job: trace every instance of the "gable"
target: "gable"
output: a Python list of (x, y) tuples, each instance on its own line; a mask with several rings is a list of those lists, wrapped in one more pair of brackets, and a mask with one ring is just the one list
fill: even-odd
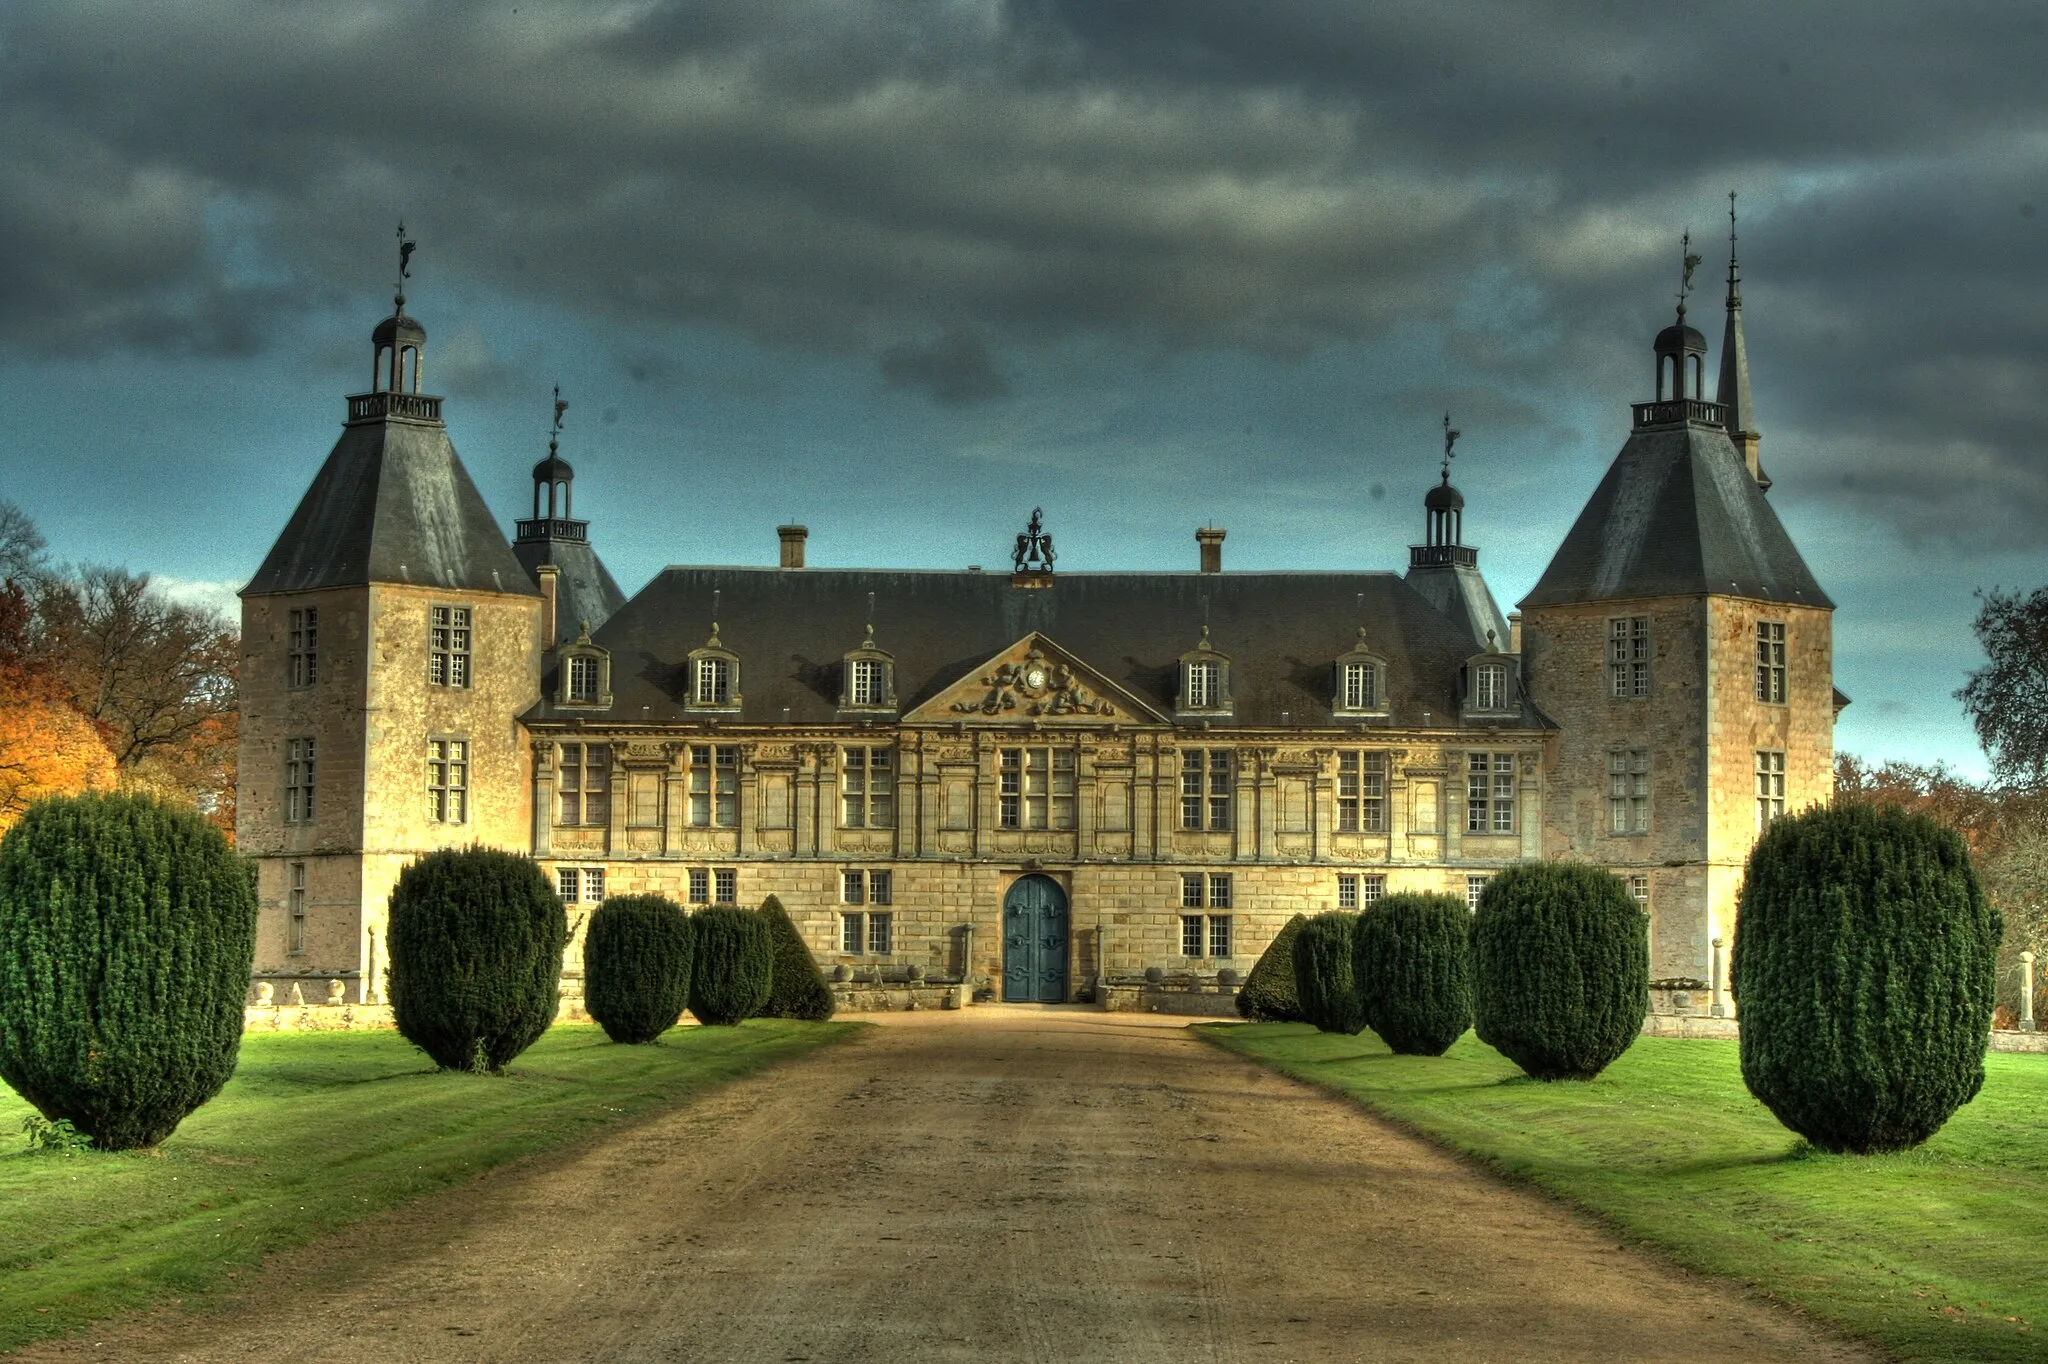
[(1037, 631), (1032, 631), (907, 713), (903, 719), (914, 722), (1001, 721), (1096, 724), (1106, 721), (1168, 723), (1159, 712)]

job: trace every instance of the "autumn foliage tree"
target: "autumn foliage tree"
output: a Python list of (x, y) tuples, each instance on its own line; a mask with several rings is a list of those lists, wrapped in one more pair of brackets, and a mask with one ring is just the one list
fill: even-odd
[(0, 833), (11, 827), (36, 800), (112, 787), (117, 766), (95, 725), (71, 706), (60, 684), (33, 661), (28, 648), (31, 613), (27, 593), (11, 578), (0, 583)]

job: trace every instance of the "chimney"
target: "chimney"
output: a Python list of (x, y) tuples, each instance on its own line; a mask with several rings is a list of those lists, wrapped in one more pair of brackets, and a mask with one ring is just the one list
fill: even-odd
[(544, 563), (537, 566), (538, 585), (542, 600), (542, 627), (545, 650), (552, 650), (557, 642), (558, 566), (551, 563)]
[(1523, 650), (1523, 623), (1522, 614), (1518, 611), (1509, 614), (1508, 619), (1510, 630), (1510, 640), (1508, 652), (1519, 656)]
[(1222, 545), (1227, 533), (1223, 527), (1205, 526), (1195, 531), (1195, 537), (1200, 547), (1200, 572), (1204, 574), (1219, 574), (1222, 570)]
[(787, 569), (800, 569), (805, 567), (805, 548), (808, 531), (806, 526), (799, 524), (786, 524), (776, 527), (780, 546), (780, 567)]

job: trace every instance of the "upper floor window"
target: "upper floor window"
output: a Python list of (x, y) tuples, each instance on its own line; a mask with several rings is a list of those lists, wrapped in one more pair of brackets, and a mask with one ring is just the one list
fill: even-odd
[(315, 740), (310, 737), (288, 739), (285, 784), (284, 818), (286, 823), (307, 823), (313, 820), (315, 800)]
[(1473, 752), (1468, 755), (1468, 814), (1466, 832), (1474, 834), (1515, 833), (1515, 755), (1511, 753), (1493, 753)]
[(1386, 754), (1374, 752), (1343, 751), (1338, 756), (1336, 826), (1338, 832), (1384, 832), (1386, 817), (1385, 787), (1386, 779)]
[(431, 685), (464, 688), (471, 686), (472, 609), (464, 606), (433, 606), (430, 612), (430, 640), (429, 681)]
[(590, 655), (573, 655), (567, 659), (567, 677), (565, 699), (573, 703), (587, 703), (596, 701), (599, 693), (600, 659)]
[(1030, 747), (1001, 749), (999, 757), (999, 826), (1008, 829), (1073, 829), (1076, 824), (1077, 753), (1071, 748)]
[(732, 688), (732, 666), (730, 660), (718, 657), (703, 657), (696, 660), (693, 703), (702, 706), (722, 706), (731, 704)]
[(688, 779), (690, 824), (700, 827), (734, 827), (737, 822), (739, 749), (735, 746), (693, 745), (688, 748), (689, 766)]
[(875, 706), (883, 704), (886, 693), (886, 666), (882, 661), (873, 659), (858, 659), (849, 664), (849, 703), (856, 706)]
[(855, 746), (842, 749), (842, 825), (848, 828), (888, 828), (894, 825), (894, 793), (893, 754), (890, 748), (881, 746)]
[(1208, 626), (1204, 624), (1197, 647), (1181, 657), (1178, 708), (1184, 711), (1228, 711), (1230, 707), (1229, 659), (1213, 647)]
[(1347, 710), (1367, 710), (1376, 707), (1379, 693), (1378, 665), (1372, 662), (1354, 662), (1343, 665), (1341, 700), (1342, 707)]
[(293, 609), (289, 613), (288, 684), (295, 688), (313, 685), (317, 680), (318, 608)]
[(1228, 830), (1231, 826), (1231, 812), (1233, 789), (1233, 754), (1231, 749), (1182, 749), (1180, 753), (1182, 778), (1181, 828), (1191, 830)]
[(1615, 698), (1641, 698), (1650, 696), (1651, 637), (1649, 616), (1610, 618), (1609, 623), (1609, 695)]
[(1785, 622), (1758, 622), (1756, 645), (1756, 698), (1759, 702), (1781, 704), (1787, 701), (1786, 628)]
[(560, 813), (559, 822), (564, 825), (605, 825), (609, 818), (610, 751), (606, 744), (561, 744), (556, 781)]
[(1384, 898), (1386, 879), (1384, 874), (1339, 873), (1337, 880), (1337, 908), (1342, 909), (1357, 910), (1371, 905)]
[(1212, 708), (1217, 705), (1220, 692), (1220, 665), (1212, 662), (1197, 662), (1186, 665), (1185, 705), (1191, 708)]
[(1651, 826), (1651, 755), (1648, 749), (1614, 749), (1608, 753), (1610, 832), (1617, 834), (1648, 833)]
[(1492, 711), (1504, 709), (1506, 705), (1508, 670), (1503, 663), (1482, 663), (1474, 668), (1474, 707), (1479, 710)]
[(289, 920), (287, 952), (293, 955), (304, 954), (306, 937), (307, 881), (306, 862), (289, 863), (288, 880), (288, 904)]
[(428, 741), (428, 816), (432, 822), (459, 824), (466, 822), (468, 810), (468, 745), (464, 739), (434, 739)]
[(1369, 648), (1365, 628), (1360, 626), (1354, 646), (1336, 660), (1337, 685), (1333, 708), (1338, 714), (1377, 714), (1384, 712), (1387, 663)]
[(1786, 753), (1778, 750), (1757, 750), (1756, 757), (1757, 828), (1760, 833), (1774, 820), (1785, 813), (1786, 797)]

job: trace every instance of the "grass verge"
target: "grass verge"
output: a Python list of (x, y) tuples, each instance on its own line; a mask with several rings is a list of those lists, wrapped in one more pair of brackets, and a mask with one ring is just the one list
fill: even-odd
[(651, 1046), (615, 1046), (595, 1026), (557, 1025), (498, 1079), (439, 1071), (397, 1033), (254, 1034), (244, 1038), (237, 1072), (222, 1093), (188, 1119), (157, 1154), (27, 1152), (20, 1132), (31, 1107), (0, 1085), (0, 1349), (71, 1331), (112, 1313), (203, 1292), (217, 1281), (246, 1273), (265, 1255), (519, 1158), (556, 1147), (845, 1036), (862, 1025), (755, 1020), (736, 1028), (678, 1028)]
[(1991, 1053), (1984, 1090), (1923, 1147), (1893, 1156), (1861, 1157), (1821, 1154), (1782, 1127), (1744, 1088), (1734, 1042), (1644, 1037), (1593, 1083), (1536, 1083), (1469, 1032), (1444, 1058), (1392, 1056), (1370, 1031), (1357, 1037), (1322, 1034), (1303, 1024), (1203, 1025), (1207, 1040), (1295, 1077), (1345, 1094), (1413, 1130), (1584, 1207), (1692, 1268), (1729, 1277), (1909, 1359), (1949, 1361), (2039, 1361), (2048, 1358), (2048, 1274), (2048, 1056)]

